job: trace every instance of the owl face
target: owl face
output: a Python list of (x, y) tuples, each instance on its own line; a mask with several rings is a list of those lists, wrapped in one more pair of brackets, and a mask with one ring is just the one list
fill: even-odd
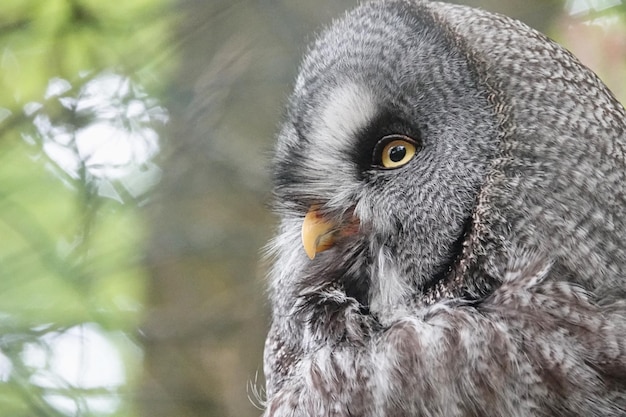
[(496, 124), (486, 90), (479, 85), (465, 55), (440, 27), (427, 21), (428, 15), (399, 2), (396, 8), (371, 5), (380, 14), (376, 20), (353, 19), (359, 23), (348, 26), (337, 24), (322, 36), (304, 62), (278, 142), (274, 175), (277, 209), (281, 217), (280, 232), (274, 243), (278, 259), (275, 273), (297, 291), (322, 286), (337, 286), (359, 301), (363, 308), (383, 320), (419, 300), (429, 287), (445, 281), (461, 253), (463, 242), (471, 227), (476, 198), (497, 145)]

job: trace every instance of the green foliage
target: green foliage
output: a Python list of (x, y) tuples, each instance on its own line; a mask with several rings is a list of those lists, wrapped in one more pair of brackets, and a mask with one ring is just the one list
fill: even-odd
[(171, 51), (163, 48), (171, 21), (163, 17), (165, 0), (136, 0), (121, 2), (106, 2), (95, 0), (5, 0), (0, 5), (0, 41), (4, 47), (0, 59), (0, 90), (11, 93), (0, 98), (0, 107), (16, 110), (23, 103), (39, 100), (50, 78), (54, 76), (65, 78), (73, 83), (81, 72), (98, 71), (104, 68), (113, 68), (128, 74), (148, 69), (161, 73), (172, 59)]
[[(137, 207), (146, 200), (151, 185), (158, 181), (159, 169), (152, 161), (159, 148), (157, 132), (168, 116), (157, 100), (164, 88), (175, 57), (166, 47), (174, 15), (166, 12), (168, 0), (132, 0), (121, 2), (90, 0), (3, 0), (0, 4), (0, 91), (5, 92), (0, 97), (0, 416), (133, 415), (131, 392), (139, 376), (141, 353), (134, 336), (142, 313), (145, 272), (140, 265), (144, 229)], [(89, 358), (94, 351), (103, 353), (101, 358)], [(109, 378), (96, 365), (113, 372)], [(91, 382), (96, 374), (105, 375)]]

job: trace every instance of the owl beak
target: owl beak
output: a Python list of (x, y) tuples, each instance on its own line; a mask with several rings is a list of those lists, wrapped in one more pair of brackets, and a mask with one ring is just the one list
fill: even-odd
[(324, 219), (321, 215), (316, 206), (312, 206), (309, 210), (304, 219), (301, 233), (303, 246), (306, 253), (311, 260), (315, 258), (316, 254), (331, 248), (334, 245), (337, 228), (335, 224)]

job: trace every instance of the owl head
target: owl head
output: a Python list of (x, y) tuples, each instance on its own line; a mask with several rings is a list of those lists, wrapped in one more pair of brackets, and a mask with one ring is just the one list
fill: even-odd
[(518, 21), (459, 6), (402, 0), (365, 3), (320, 34), (303, 61), (278, 139), (273, 166), (275, 206), (280, 219), (279, 231), (271, 246), (276, 258), (271, 275), (272, 297), (286, 314), (303, 295), (325, 288), (337, 289), (358, 302), (363, 311), (384, 323), (396, 315), (445, 298), (480, 299), (497, 287), (515, 250), (533, 250), (552, 260), (555, 270), (594, 291), (616, 281), (626, 265), (626, 254), (619, 230), (626, 230), (624, 210), (624, 111), (594, 74), (561, 47)]

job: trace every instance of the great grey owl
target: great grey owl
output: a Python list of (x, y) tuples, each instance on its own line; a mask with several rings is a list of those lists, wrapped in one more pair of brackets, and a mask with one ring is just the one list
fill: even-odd
[(598, 78), (566, 50), (518, 21), (463, 6), (415, 0), (384, 0), (363, 4), (323, 32), (305, 57), (291, 97), (273, 161), (276, 209), (281, 221), (277, 235), (268, 247), (274, 257), (269, 279), (272, 319), (265, 350), (266, 417), (553, 416), (626, 416), (626, 118), (624, 109)]

